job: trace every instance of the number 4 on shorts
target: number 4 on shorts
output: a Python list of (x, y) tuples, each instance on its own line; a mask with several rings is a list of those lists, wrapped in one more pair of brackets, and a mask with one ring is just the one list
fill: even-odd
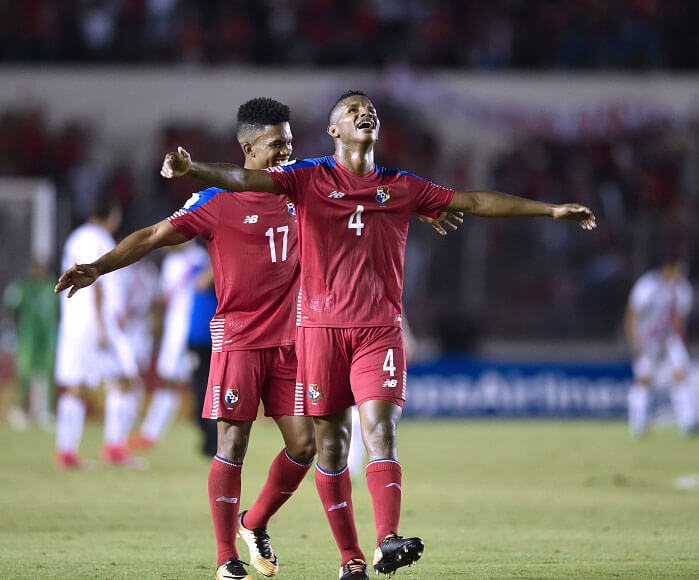
[(395, 375), (396, 368), (394, 364), (394, 352), (393, 354), (394, 349), (390, 348), (392, 349), (388, 349), (385, 360), (383, 366), (383, 370), (390, 373), (391, 378)]

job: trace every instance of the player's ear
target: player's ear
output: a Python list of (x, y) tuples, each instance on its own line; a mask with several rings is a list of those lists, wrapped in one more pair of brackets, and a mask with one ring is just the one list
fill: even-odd
[(337, 135), (338, 130), (336, 124), (332, 124), (327, 127), (327, 133), (332, 137), (336, 137)]
[(247, 142), (242, 142), (241, 146), (245, 155), (248, 156), (254, 157), (254, 149), (251, 143)]

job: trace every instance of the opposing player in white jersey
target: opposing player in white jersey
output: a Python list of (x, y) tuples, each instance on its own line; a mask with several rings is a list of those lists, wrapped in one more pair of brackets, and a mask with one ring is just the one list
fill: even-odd
[[(84, 466), (78, 452), (83, 429), (88, 393), (106, 380), (110, 385), (105, 402), (105, 419), (103, 459), (116, 464), (135, 465), (133, 458), (127, 453), (125, 441), (136, 413), (137, 398), (133, 387), (137, 383), (138, 369), (134, 353), (127, 337), (120, 326), (124, 303), (122, 280), (118, 276), (103, 279), (80, 296), (78, 300), (66, 300), (65, 296), (61, 297), (61, 316), (59, 326), (55, 375), (57, 384), (65, 388), (57, 402), (57, 464), (64, 468), (79, 468)], [(121, 222), (121, 211), (118, 205), (106, 198), (98, 198), (91, 218), (70, 235), (64, 247), (62, 267), (67, 268), (74, 264), (92, 260), (114, 247), (113, 234)]]
[(123, 270), (126, 300), (126, 316), (124, 329), (132, 346), (141, 377), (145, 377), (150, 369), (153, 355), (154, 338), (153, 334), (154, 322), (154, 308), (158, 294), (159, 282), (159, 269), (153, 261), (146, 259), (133, 264), (127, 269)]
[(633, 363), (634, 383), (628, 395), (630, 433), (636, 437), (643, 435), (647, 428), (650, 403), (651, 389), (657, 381), (658, 371), (669, 365), (671, 372), (671, 400), (677, 422), (683, 433), (690, 434), (695, 427), (696, 421), (692, 389), (688, 380), (690, 361), (685, 343), (685, 332), (686, 322), (692, 306), (692, 289), (686, 275), (685, 266), (677, 259), (668, 260), (659, 270), (652, 270), (641, 276), (632, 288), (626, 313), (625, 323), (626, 333), (634, 359)]
[(159, 384), (152, 396), (150, 404), (139, 433), (130, 439), (129, 443), (132, 448), (149, 448), (155, 445), (178, 410), (182, 393), (185, 388), (189, 389), (193, 367), (187, 343), (194, 294), (197, 281), (202, 271), (209, 263), (207, 252), (194, 241), (168, 248), (166, 257), (163, 262), (160, 280), (160, 293), (165, 306), (164, 324), (157, 362), (157, 372)]

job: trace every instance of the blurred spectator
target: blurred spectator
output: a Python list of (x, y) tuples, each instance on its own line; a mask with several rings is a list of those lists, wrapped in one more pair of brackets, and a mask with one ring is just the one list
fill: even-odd
[(73, 62), (77, 61), (238, 63), (316, 65), (380, 65), (392, 63), (482, 69), (505, 68), (628, 69), (697, 69), (699, 65), (699, 36), (695, 24), (699, 19), (699, 4), (688, 0), (617, 0), (611, 3), (598, 0), (495, 0), (489, 3), (466, 0), (359, 0), (350, 4), (325, 0), (263, 0), (256, 2), (173, 0), (32, 0), (0, 3), (0, 62)]

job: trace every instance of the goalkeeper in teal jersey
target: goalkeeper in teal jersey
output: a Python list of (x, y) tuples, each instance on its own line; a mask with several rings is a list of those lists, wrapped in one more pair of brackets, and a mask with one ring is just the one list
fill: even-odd
[[(11, 417), (17, 425), (25, 424), (28, 413), (43, 422), (48, 419), (49, 410), (53, 405), (54, 386), (53, 373), (56, 343), (56, 334), (59, 304), (53, 288), (54, 282), (43, 263), (34, 260), (27, 276), (17, 279), (7, 286), (4, 296), (5, 307), (14, 314), (17, 336), (17, 348), (15, 361), (17, 378), (17, 407)], [(37, 408), (30, 409), (30, 392), (32, 384), (41, 385), (41, 398), (31, 398), (38, 403)]]

